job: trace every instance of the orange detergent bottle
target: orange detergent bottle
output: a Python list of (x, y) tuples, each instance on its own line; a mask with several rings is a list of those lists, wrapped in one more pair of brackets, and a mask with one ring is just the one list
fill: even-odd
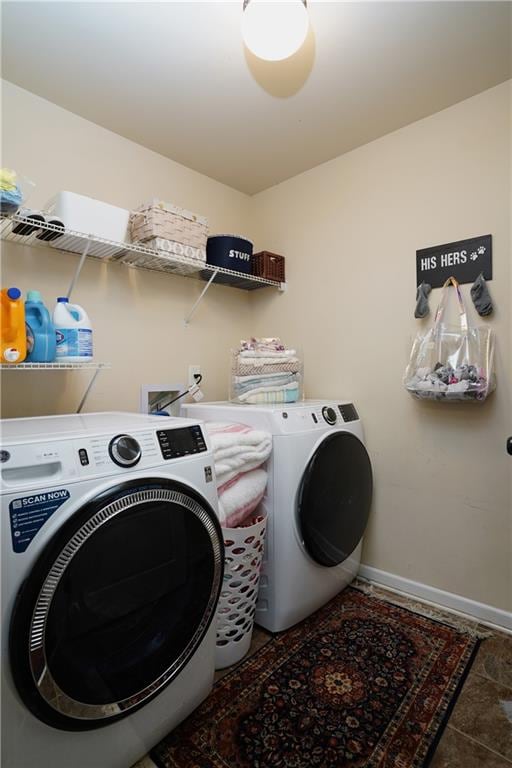
[(7, 289), (2, 289), (0, 293), (0, 325), (1, 347), (1, 363), (14, 364), (20, 363), (25, 359), (27, 351), (25, 317), (24, 303), (21, 298), (21, 292), (18, 288), (12, 287)]

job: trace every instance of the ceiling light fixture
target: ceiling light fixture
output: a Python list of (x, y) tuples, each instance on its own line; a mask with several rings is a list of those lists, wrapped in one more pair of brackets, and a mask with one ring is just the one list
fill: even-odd
[(309, 21), (306, 4), (306, 0), (244, 0), (243, 7), (242, 32), (244, 43), (251, 52), (259, 58), (267, 60), (276, 61), (288, 58), (300, 48), (304, 42), (308, 31)]

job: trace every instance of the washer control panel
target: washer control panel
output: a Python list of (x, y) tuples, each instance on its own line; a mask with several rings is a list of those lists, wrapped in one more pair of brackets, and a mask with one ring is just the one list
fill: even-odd
[(132, 472), (139, 472), (166, 466), (169, 459), (185, 460), (197, 454), (198, 461), (207, 458), (198, 454), (208, 453), (207, 439), (196, 420), (155, 417), (141, 430), (137, 424), (124, 423), (124, 414), (117, 427), (104, 432), (94, 427), (94, 432), (90, 435), (85, 428), (83, 434), (64, 436), (52, 440), (16, 439), (4, 443), (0, 452), (0, 489), (11, 490), (47, 486), (51, 488), (67, 483), (104, 477), (115, 477)]
[(168, 460), (207, 451), (207, 448), (200, 425), (193, 425), (195, 426), (178, 429), (162, 430), (157, 430), (157, 438), (159, 443), (163, 458)]
[(325, 428), (326, 423), (328, 426), (338, 427), (344, 423), (346, 423), (359, 420), (359, 416), (353, 403), (343, 403), (339, 404), (335, 402), (324, 404), (318, 404), (314, 409), (309, 411), (308, 415), (311, 428)]
[(139, 465), (138, 468), (158, 463), (160, 457), (154, 432), (146, 430), (129, 433), (122, 433), (111, 436), (98, 436), (73, 441), (80, 466), (80, 475), (85, 476), (90, 476), (96, 473), (111, 470), (114, 464), (121, 469), (125, 469)]

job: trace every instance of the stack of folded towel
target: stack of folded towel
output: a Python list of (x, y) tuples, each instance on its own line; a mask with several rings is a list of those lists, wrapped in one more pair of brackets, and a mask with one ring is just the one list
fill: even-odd
[(290, 403), (300, 400), (301, 362), (294, 349), (287, 349), (278, 338), (252, 338), (247, 341), (242, 341), (240, 349), (234, 355), (232, 375), (232, 399), (240, 403), (255, 404)]
[(267, 473), (262, 467), (272, 451), (272, 436), (267, 432), (253, 429), (245, 424), (209, 422), (205, 425), (210, 437), (214, 458), (219, 498), (219, 519), (223, 527), (235, 527), (244, 523), (254, 511), (263, 498), (267, 482)]

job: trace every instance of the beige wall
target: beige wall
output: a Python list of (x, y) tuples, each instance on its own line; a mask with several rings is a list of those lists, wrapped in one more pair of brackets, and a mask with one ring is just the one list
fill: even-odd
[[(90, 258), (86, 263), (72, 299), (86, 308), (94, 325), (95, 358), (112, 362), (112, 370), (102, 372), (85, 410), (127, 409), (138, 410), (141, 384), (186, 382), (189, 364), (201, 364), (205, 379), (204, 392), (211, 399), (226, 397), (229, 348), (250, 330), (248, 292), (213, 285), (187, 328), (182, 321), (203, 288), (201, 281), (100, 263)], [(249, 233), (249, 197), (125, 139), (4, 81), (2, 91), (3, 136), (1, 164), (19, 170), (38, 184), (29, 204), (42, 205), (59, 190), (71, 190), (94, 197), (130, 209), (156, 195), (209, 217), (211, 231)], [(89, 374), (53, 372), (33, 373), (7, 372), (3, 377), (3, 416), (12, 416), (70, 412), (76, 408)], [(33, 249), (12, 245), (2, 248), (2, 285), (15, 284), (25, 291), (32, 288), (41, 290), (47, 305), (53, 307), (56, 296), (65, 294), (78, 260), (77, 256), (58, 253), (52, 249)]]
[[(511, 348), (510, 215), (510, 82), (407, 127), (257, 195), (252, 202), (257, 245), (286, 254), (289, 291), (279, 302), (269, 294), (253, 296), (256, 333), (277, 334), (304, 347), (307, 397), (353, 398), (363, 418), (375, 473), (375, 500), (362, 560), (368, 565), (508, 610), (512, 609), (511, 460), (505, 453), (505, 439), (512, 431), (510, 356)], [(425, 325), (413, 319), (415, 288), (415, 249), (484, 233), (493, 233), (494, 278), (490, 286), (496, 309), (492, 321), (498, 340), (497, 368), (499, 388), (490, 401), (482, 405), (446, 405), (413, 401), (400, 384), (413, 334)], [(430, 301), (434, 308), (440, 295), (436, 289)]]
[[(185, 380), (189, 363), (202, 364), (207, 398), (225, 398), (229, 348), (248, 333), (277, 334), (305, 348), (307, 397), (352, 397), (363, 416), (375, 473), (375, 500), (363, 558), (369, 565), (508, 610), (512, 609), (511, 542), (511, 462), (503, 446), (512, 429), (510, 366), (511, 349), (510, 192), (510, 84), (505, 84), (383, 138), (250, 198), (124, 139), (7, 83), (3, 88), (4, 135), (2, 164), (17, 168), (38, 182), (33, 205), (43, 204), (58, 189), (72, 189), (129, 208), (156, 194), (210, 217), (211, 230), (257, 233), (256, 245), (286, 254), (289, 291), (282, 296), (268, 289), (251, 294), (214, 285), (187, 329), (182, 320), (203, 286), (197, 281), (87, 261), (74, 298), (89, 311), (95, 323), (97, 357), (113, 362), (88, 401), (87, 410), (137, 409), (140, 384)], [(483, 406), (446, 406), (415, 402), (402, 390), (401, 379), (413, 333), (424, 325), (413, 320), (416, 248), (489, 232), (494, 235), (494, 278), (491, 287), (497, 309), (491, 322), (498, 336), (498, 392)], [(73, 411), (86, 381), (85, 374), (23, 373), (4, 374), (4, 416)], [(23, 290), (39, 288), (49, 304), (67, 287), (77, 258), (52, 251), (11, 246), (3, 254), (2, 284), (18, 284)]]

